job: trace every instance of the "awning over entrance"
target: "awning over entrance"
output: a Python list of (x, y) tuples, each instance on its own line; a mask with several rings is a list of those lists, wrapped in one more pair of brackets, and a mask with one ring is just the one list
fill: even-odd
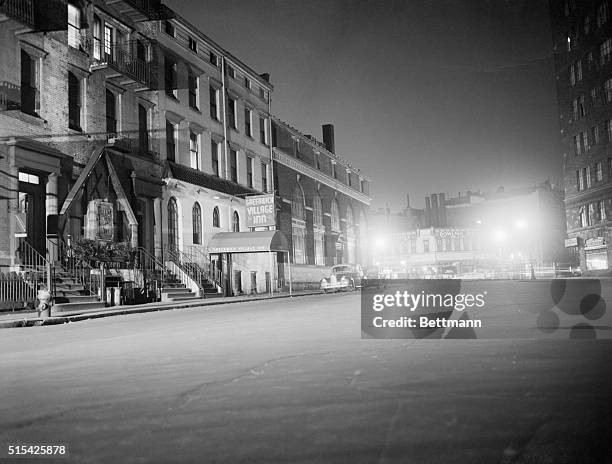
[(243, 253), (279, 251), (280, 252), (289, 252), (287, 239), (280, 231), (274, 230), (272, 231), (238, 232), (223, 232), (215, 234), (209, 242), (208, 249), (208, 253)]

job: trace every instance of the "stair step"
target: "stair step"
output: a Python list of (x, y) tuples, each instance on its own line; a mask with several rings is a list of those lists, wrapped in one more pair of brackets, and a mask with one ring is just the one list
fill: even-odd
[(81, 303), (94, 302), (98, 302), (98, 297), (95, 295), (72, 295), (62, 296), (56, 295), (55, 300), (55, 304), (66, 303)]
[(187, 288), (183, 285), (182, 287), (163, 287), (161, 290), (162, 293), (179, 293), (187, 291), (192, 291), (189, 289), (185, 289)]
[(52, 313), (54, 314), (70, 312), (85, 310), (100, 309), (104, 309), (105, 305), (104, 302), (95, 301), (97, 302), (83, 302), (67, 303), (63, 303), (55, 304), (52, 309)]

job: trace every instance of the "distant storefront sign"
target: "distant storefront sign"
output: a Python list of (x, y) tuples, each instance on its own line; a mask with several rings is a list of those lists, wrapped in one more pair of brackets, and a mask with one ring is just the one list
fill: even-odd
[(274, 194), (265, 194), (246, 197), (245, 201), (247, 214), (247, 227), (253, 228), (256, 227), (275, 226), (275, 205)]
[(585, 242), (585, 249), (592, 248), (600, 248), (605, 246), (605, 238), (603, 237), (591, 237), (593, 238), (586, 239)]
[(100, 240), (109, 241), (113, 240), (114, 225), (113, 220), (113, 204), (109, 202), (101, 202), (98, 204), (97, 213), (98, 222), (97, 227), (97, 238)]
[(578, 238), (576, 237), (572, 238), (565, 239), (565, 246), (566, 248), (573, 247), (577, 247), (578, 245)]

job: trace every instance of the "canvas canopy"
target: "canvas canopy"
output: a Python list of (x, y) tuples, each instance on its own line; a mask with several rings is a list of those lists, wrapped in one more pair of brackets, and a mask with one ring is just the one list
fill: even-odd
[(241, 253), (264, 252), (289, 252), (287, 240), (281, 231), (275, 230), (270, 231), (238, 232), (222, 232), (215, 234), (209, 242), (208, 249), (208, 253)]

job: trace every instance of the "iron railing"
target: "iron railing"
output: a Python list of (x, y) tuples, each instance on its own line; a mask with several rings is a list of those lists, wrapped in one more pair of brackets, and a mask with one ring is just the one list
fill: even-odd
[[(78, 258), (72, 246), (71, 239), (67, 242), (58, 237), (56, 238), (48, 238), (48, 253), (54, 247), (56, 248), (58, 261), (61, 268), (61, 272), (65, 273), (70, 279), (74, 280), (77, 284), (82, 285), (85, 291), (92, 295), (97, 295), (101, 284), (102, 275), (92, 272), (93, 268), (90, 263)], [(58, 274), (58, 269), (54, 266), (54, 281)], [(51, 260), (51, 254), (48, 259)]]
[(10, 17), (28, 25), (33, 27), (35, 23), (34, 10), (34, 0), (0, 0), (0, 11)]
[(175, 248), (169, 247), (164, 250), (164, 261), (171, 261), (183, 272), (192, 280), (195, 282), (199, 289), (202, 296), (204, 294), (203, 283), (207, 281), (207, 274), (205, 270), (200, 267), (197, 263), (193, 262), (187, 254)]
[(153, 86), (153, 82), (154, 75), (152, 71), (152, 64), (137, 56), (136, 47), (136, 42), (126, 42), (113, 44), (110, 50), (102, 50), (102, 57), (98, 60), (101, 65), (106, 65), (123, 75), (129, 77), (138, 82), (149, 87)]
[(23, 309), (28, 305), (34, 306), (36, 304), (37, 294), (40, 282), (38, 280), (40, 276), (38, 273), (31, 274), (0, 269), (0, 309), (10, 309), (12, 310)]
[(143, 288), (145, 294), (145, 298), (152, 301), (161, 301), (161, 291), (164, 287), (165, 282), (169, 271), (163, 263), (146, 249), (142, 247), (138, 247), (135, 256), (134, 269), (140, 271), (136, 274), (136, 286)]
[(0, 110), (19, 110), (21, 107), (21, 90), (20, 86), (7, 81), (0, 81)]

